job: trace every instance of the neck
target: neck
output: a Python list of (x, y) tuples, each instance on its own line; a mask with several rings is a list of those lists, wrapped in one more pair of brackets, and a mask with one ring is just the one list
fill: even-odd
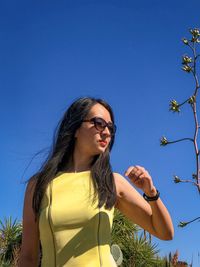
[(90, 170), (93, 159), (94, 158), (90, 156), (86, 156), (84, 152), (84, 154), (80, 153), (81, 152), (76, 150), (78, 149), (75, 149), (74, 152), (73, 156), (72, 169), (73, 172), (80, 172)]

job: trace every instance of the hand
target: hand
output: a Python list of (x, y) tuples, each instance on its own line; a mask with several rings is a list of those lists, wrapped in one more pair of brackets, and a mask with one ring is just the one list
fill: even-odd
[(152, 180), (152, 179), (148, 172), (143, 167), (136, 165), (137, 166), (133, 166), (129, 167), (125, 173), (125, 177), (126, 175), (136, 187), (142, 190), (148, 196), (155, 196), (157, 192)]

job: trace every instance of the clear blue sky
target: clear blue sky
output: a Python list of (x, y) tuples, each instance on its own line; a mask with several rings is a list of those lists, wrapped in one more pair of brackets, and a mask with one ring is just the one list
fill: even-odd
[(85, 1), (70, 0), (66, 1), (1, 1), (0, 6), (0, 87), (1, 155), (0, 160), (1, 178), (0, 201), (1, 199), (0, 220), (9, 215), (21, 221), (25, 186), (23, 182), (38, 169), (43, 158), (38, 156), (23, 174), (34, 154), (51, 145), (53, 132), (64, 111), (72, 101), (81, 96), (91, 96), (105, 98), (114, 109), (117, 127), (116, 141), (111, 157), (114, 171), (122, 174), (131, 165), (141, 165), (148, 170), (161, 193), (161, 197), (171, 213), (175, 228), (175, 236), (173, 241), (163, 241), (153, 238), (154, 242), (158, 244), (162, 255), (179, 250), (181, 260), (191, 261), (193, 255), (195, 267), (200, 267), (199, 251), (200, 224), (196, 222), (183, 229), (177, 227), (180, 220), (187, 221), (200, 215), (199, 204), (199, 196), (195, 188), (188, 184), (173, 184), (173, 175), (177, 174), (183, 178), (190, 178), (195, 169), (195, 158), (194, 149), (191, 142), (183, 142), (161, 148), (158, 141), (163, 134), (173, 141), (185, 137), (193, 137), (194, 131), (193, 115), (189, 105), (183, 106), (181, 114), (174, 114), (168, 111), (170, 100), (175, 98), (178, 102), (182, 102), (194, 92), (194, 83), (192, 78), (181, 70), (181, 55), (190, 51), (181, 42), (182, 37), (187, 37), (189, 28), (200, 26), (200, 1), (134, 1), (120, 0)]

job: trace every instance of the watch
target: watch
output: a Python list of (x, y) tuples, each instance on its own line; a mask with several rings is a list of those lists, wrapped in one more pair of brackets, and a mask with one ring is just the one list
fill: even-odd
[(143, 198), (147, 201), (153, 201), (157, 200), (160, 196), (160, 192), (156, 189), (157, 194), (156, 195), (152, 197), (148, 196), (144, 193), (143, 194)]

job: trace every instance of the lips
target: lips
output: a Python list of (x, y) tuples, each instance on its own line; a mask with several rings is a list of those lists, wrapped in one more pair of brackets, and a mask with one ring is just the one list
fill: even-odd
[(107, 145), (107, 141), (101, 140), (99, 142), (102, 147), (105, 147)]

